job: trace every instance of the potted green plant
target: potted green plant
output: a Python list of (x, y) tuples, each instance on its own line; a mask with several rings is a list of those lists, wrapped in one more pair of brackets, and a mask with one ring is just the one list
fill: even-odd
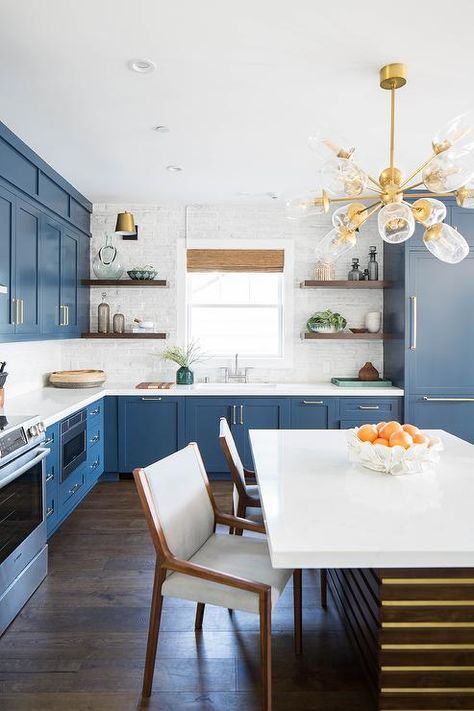
[(192, 364), (201, 362), (207, 359), (206, 355), (194, 341), (184, 347), (175, 345), (168, 348), (160, 353), (162, 360), (173, 362), (180, 366), (176, 373), (176, 384), (181, 385), (191, 385), (194, 381), (194, 374), (190, 367)]
[(320, 333), (335, 333), (343, 331), (347, 324), (347, 320), (339, 313), (328, 310), (317, 312), (310, 316), (307, 322), (307, 327), (308, 331)]

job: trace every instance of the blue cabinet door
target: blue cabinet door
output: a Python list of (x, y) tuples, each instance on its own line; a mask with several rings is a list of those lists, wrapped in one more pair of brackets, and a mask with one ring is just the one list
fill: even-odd
[(219, 473), (228, 472), (228, 468), (219, 443), (219, 422), (221, 417), (225, 417), (234, 432), (234, 438), (236, 433), (233, 424), (237, 424), (238, 401), (220, 397), (197, 397), (191, 396), (186, 398), (186, 433), (185, 444), (196, 441), (202, 456), (207, 473)]
[(43, 216), (41, 223), (40, 258), (41, 317), (41, 333), (47, 335), (59, 334), (63, 328), (64, 314), (60, 307), (60, 266), (61, 244), (61, 228), (57, 222)]
[(17, 198), (15, 238), (15, 297), (17, 301), (16, 334), (23, 336), (34, 336), (40, 333), (40, 301), (39, 272), (40, 232), (40, 221), (41, 213), (35, 208), (19, 198)]
[(119, 437), (118, 461), (120, 473), (128, 473), (139, 467), (144, 467), (164, 457), (177, 451), (182, 445), (182, 438), (184, 426), (184, 406), (181, 398), (166, 396), (157, 396), (141, 397), (133, 396), (131, 397), (120, 397), (118, 405)]
[(458, 265), (445, 265), (426, 252), (410, 252), (408, 263), (409, 285), (407, 303), (410, 296), (416, 296), (416, 335), (414, 331), (413, 316), (408, 307), (411, 349), (407, 348), (407, 369), (408, 377), (406, 403), (406, 419), (420, 427), (440, 428), (459, 435), (474, 441), (473, 435), (466, 423), (467, 415), (470, 421), (474, 421), (474, 403), (458, 401), (454, 398), (474, 397), (474, 323), (471, 306), (474, 302), (474, 251)]
[(470, 246), (474, 247), (474, 210), (462, 208), (454, 205), (448, 211), (447, 221), (464, 236)]
[(80, 248), (78, 235), (67, 229), (62, 229), (61, 234), (60, 259), (61, 266), (60, 271), (60, 307), (63, 314), (64, 330), (67, 334), (75, 333), (78, 325), (78, 300), (79, 278), (79, 254)]
[(14, 295), (14, 260), (15, 256), (14, 247), (15, 203), (15, 197), (8, 191), (0, 187), (0, 285), (7, 287), (7, 294), (0, 293), (0, 335), (9, 335), (13, 334), (15, 328), (14, 323), (14, 312), (12, 302)]
[(291, 398), (291, 429), (325, 429), (336, 427), (337, 398), (322, 398), (312, 396)]
[(249, 469), (253, 469), (253, 462), (249, 437), (249, 429), (277, 429), (288, 428), (290, 423), (290, 400), (286, 398), (260, 397), (242, 399), (238, 404), (236, 422), (232, 429), (244, 466)]

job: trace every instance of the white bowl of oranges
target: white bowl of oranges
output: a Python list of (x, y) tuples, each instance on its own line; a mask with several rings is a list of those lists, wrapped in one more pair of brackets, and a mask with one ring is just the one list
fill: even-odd
[(395, 475), (417, 473), (430, 469), (439, 461), (440, 452), (443, 448), (441, 440), (436, 437), (430, 437), (413, 425), (391, 421), (374, 424), (365, 424), (348, 431), (348, 443), (350, 460), (373, 470)]

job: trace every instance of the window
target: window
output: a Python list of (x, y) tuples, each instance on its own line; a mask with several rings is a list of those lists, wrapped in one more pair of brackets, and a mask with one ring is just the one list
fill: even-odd
[(190, 271), (188, 275), (188, 311), (187, 316), (188, 340), (198, 340), (203, 349), (214, 356), (229, 356), (237, 353), (249, 357), (275, 358), (282, 357), (283, 345), (283, 272), (208, 272)]

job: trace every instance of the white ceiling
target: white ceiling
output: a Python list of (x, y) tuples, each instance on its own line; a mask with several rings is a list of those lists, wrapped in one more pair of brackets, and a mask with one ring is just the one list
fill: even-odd
[[(398, 155), (400, 168), (408, 170), (429, 154), (431, 134), (448, 119), (474, 104), (472, 70), (474, 63), (474, 1), (406, 0), (388, 4), (373, 0), (320, 2), (310, 0), (43, 0), (0, 0), (0, 119), (92, 201), (175, 202), (249, 201), (252, 195), (269, 202), (266, 192), (290, 195), (316, 183), (315, 157), (307, 148), (307, 136), (319, 125), (336, 127), (357, 146), (356, 161), (375, 175), (387, 164), (389, 95), (378, 87), (378, 68), (388, 62), (403, 61), (409, 64), (409, 84), (398, 93)], [(141, 76), (126, 69), (128, 59), (147, 56), (158, 65), (155, 73)], [(170, 127), (170, 133), (161, 135), (151, 130), (158, 123)], [(166, 171), (168, 164), (183, 166), (181, 174)]]

